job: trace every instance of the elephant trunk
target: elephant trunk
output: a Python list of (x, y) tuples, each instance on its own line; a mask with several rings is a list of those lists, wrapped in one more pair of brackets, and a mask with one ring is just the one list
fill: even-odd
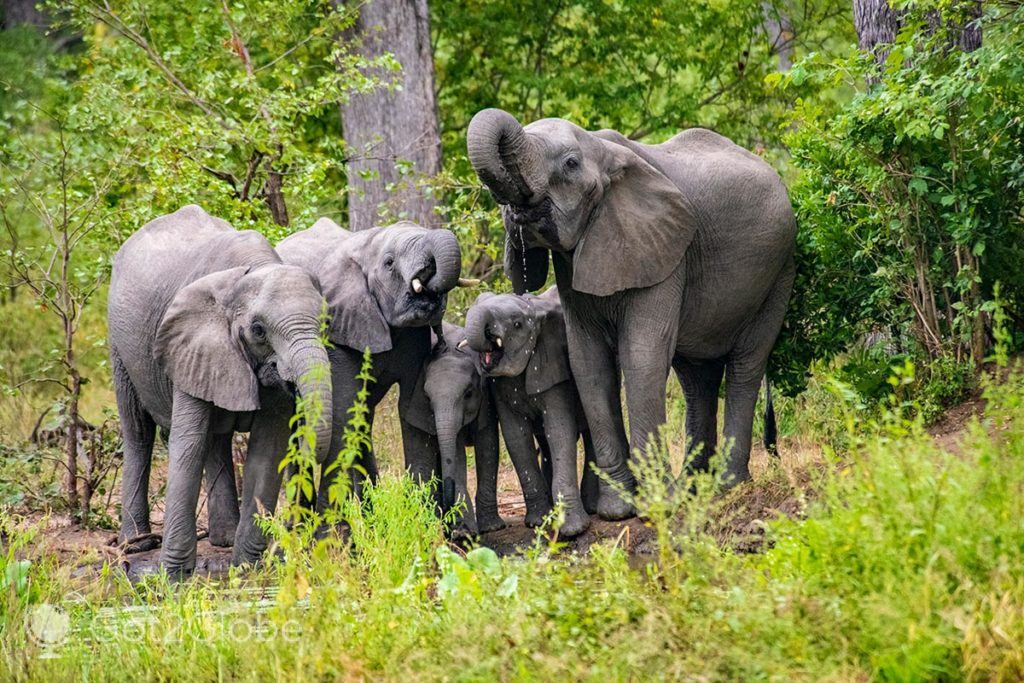
[(537, 151), (525, 132), (523, 127), (513, 116), (499, 109), (486, 109), (477, 113), (470, 122), (467, 134), (467, 147), (470, 160), (478, 176), (490, 190), (498, 204), (525, 206), (536, 192), (522, 171), (537, 167)]
[(475, 306), (469, 309), (466, 316), (466, 320), (465, 333), (470, 347), (476, 351), (482, 351), (489, 348), (489, 342), (486, 335), (487, 326), (490, 321), (490, 315), (479, 307)]
[(293, 381), (301, 398), (310, 406), (316, 409), (317, 420), (314, 429), (316, 437), (316, 457), (318, 462), (324, 462), (329, 451), (332, 434), (333, 409), (330, 365), (326, 349), (317, 340), (295, 347), (287, 365), (293, 369)]
[(442, 509), (446, 512), (461, 504), (463, 508), (453, 522), (452, 528), (455, 533), (466, 533), (475, 534), (477, 530), (476, 519), (471, 500), (468, 494), (467, 481), (467, 466), (464, 446), (460, 447), (458, 436), (462, 424), (461, 411), (457, 409), (457, 404), (434, 410), (438, 442), (441, 458), (441, 491)]
[(461, 251), (455, 234), (449, 230), (438, 229), (430, 231), (425, 237), (429, 244), (428, 248), (434, 263), (434, 274), (426, 284), (432, 291), (439, 293), (448, 292), (458, 284), (462, 262)]

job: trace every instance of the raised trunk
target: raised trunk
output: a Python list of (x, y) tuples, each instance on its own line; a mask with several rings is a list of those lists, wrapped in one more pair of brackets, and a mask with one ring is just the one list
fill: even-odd
[[(378, 69), (369, 70), (367, 75), (399, 88), (380, 86), (367, 93), (354, 94), (341, 108), (343, 135), (348, 148), (348, 217), (350, 230), (363, 230), (377, 225), (382, 213), (405, 217), (427, 227), (436, 227), (441, 222), (435, 212), (435, 200), (416, 184), (420, 178), (437, 174), (441, 168), (441, 149), (434, 89), (434, 74), (427, 0), (371, 0), (361, 6), (355, 25), (342, 39), (356, 43), (357, 52), (370, 60), (390, 52), (401, 65), (400, 75)], [(409, 162), (414, 173), (406, 174), (398, 167)]]
[(477, 174), (489, 189), (498, 203), (523, 206), (528, 202), (535, 193), (523, 171), (538, 166), (532, 163), (537, 155), (522, 126), (513, 116), (499, 109), (486, 109), (477, 113), (470, 122), (467, 132), (467, 149), (470, 160)]
[(483, 349), (487, 348), (486, 327), (489, 320), (489, 316), (481, 312), (479, 308), (469, 308), (466, 319), (465, 333), (470, 347), (476, 349)]
[(310, 344), (301, 347), (295, 352), (288, 366), (294, 368), (296, 375), (293, 380), (300, 396), (307, 400), (308, 405), (319, 407), (318, 418), (314, 428), (316, 436), (316, 457), (318, 462), (324, 462), (328, 455), (331, 440), (333, 411), (330, 366), (326, 350), (320, 344)]
[(435, 274), (426, 285), (436, 292), (447, 292), (456, 286), (461, 270), (461, 251), (454, 233), (447, 230), (439, 230), (426, 236), (431, 243), (430, 252), (434, 260), (435, 268)]

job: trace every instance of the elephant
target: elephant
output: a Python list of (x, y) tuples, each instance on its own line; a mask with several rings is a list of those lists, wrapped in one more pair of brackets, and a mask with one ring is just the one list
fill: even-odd
[[(657, 433), (665, 419), (665, 384), (671, 367), (684, 387), (690, 470), (706, 470), (716, 445), (718, 390), (725, 376), (724, 435), (731, 445), (725, 455), (724, 485), (732, 486), (751, 478), (748, 467), (753, 417), (759, 386), (785, 313), (793, 283), (796, 223), (784, 184), (768, 163), (714, 132), (700, 128), (686, 129), (660, 145), (641, 144), (611, 130), (589, 132), (564, 119), (546, 118), (524, 126), (502, 109), (486, 109), (475, 114), (466, 133), (470, 162), (501, 208), (506, 235), (504, 266), (517, 294), (544, 286), (550, 261), (564, 309), (571, 367), (578, 384), (588, 389), (580, 396), (595, 443), (597, 464), (619, 487), (601, 480), (597, 512), (605, 519), (624, 519), (636, 514), (632, 504), (615, 490), (635, 491), (636, 481), (629, 464), (633, 454), (662, 463), (666, 478), (672, 480)], [(624, 429), (620, 393), (620, 371), (629, 418), (629, 439)]]
[[(334, 428), (327, 465), (334, 463), (343, 445), (344, 428), (363, 382), (358, 378), (366, 348), (371, 355), (373, 381), (369, 386), (367, 419), (372, 423), (376, 406), (392, 386), (398, 384), (401, 397), (414, 391), (423, 365), (431, 351), (431, 327), (440, 327), (449, 291), (460, 283), (461, 253), (455, 234), (447, 230), (425, 228), (406, 221), (356, 232), (347, 231), (328, 218), (321, 218), (311, 227), (287, 237), (276, 246), (283, 262), (301, 267), (321, 282), (331, 321), (327, 332), (333, 392)], [(400, 413), (406, 467), (415, 479), (426, 482), (439, 474), (437, 439), (424, 437)], [(366, 480), (376, 481), (377, 467), (372, 448), (364, 448), (349, 473), (354, 495), (360, 496)], [(315, 508), (321, 513), (331, 504), (329, 491), (337, 471), (325, 469), (316, 494)]]
[[(238, 230), (192, 204), (152, 220), (127, 239), (114, 257), (108, 304), (109, 343), (114, 385), (124, 442), (124, 473), (120, 539), (124, 542), (150, 533), (148, 487), (156, 425), (168, 438), (169, 465), (161, 565), (174, 576), (191, 573), (196, 561), (196, 508), (204, 465), (207, 479), (210, 542), (218, 546), (233, 545), (234, 564), (255, 562), (267, 545), (253, 517), (257, 512), (274, 510), (280, 487), (279, 461), (286, 453), (295, 392), (321, 405), (316, 424), (317, 456), (322, 458), (331, 439), (332, 398), (327, 351), (319, 337), (323, 298), (314, 280), (301, 268), (285, 265), (262, 234)], [(243, 483), (241, 519), (231, 456), (231, 438), (234, 431), (251, 431)]]
[[(553, 499), (563, 501), (565, 517), (558, 533), (565, 537), (574, 537), (584, 532), (590, 525), (589, 513), (596, 495), (596, 476), (589, 465), (593, 458), (593, 452), (575, 381), (570, 370), (563, 313), (557, 290), (552, 288), (540, 296), (482, 293), (467, 313), (465, 338), (469, 347), (477, 353), (483, 371), (492, 378), (501, 432), (521, 483), (527, 507), (526, 526), (538, 526), (550, 510)], [(587, 494), (587, 506), (581, 497), (581, 484), (577, 477), (577, 441), (583, 434), (586, 457), (582, 487)], [(539, 469), (535, 439), (542, 452), (544, 469)]]
[[(401, 397), (400, 412), (413, 429), (422, 432), (413, 438), (425, 440), (436, 437), (440, 451), (442, 484), (442, 506), (448, 511), (461, 501), (466, 508), (453, 525), (454, 536), (467, 536), (498, 530), (505, 526), (497, 507), (497, 477), (499, 454), (498, 420), (493, 401), (491, 381), (483, 375), (477, 363), (475, 354), (446, 342), (465, 338), (464, 328), (445, 322), (443, 326), (443, 337), (437, 341), (421, 373), (414, 391)], [(468, 492), (466, 446), (474, 446), (477, 485), (475, 511)]]

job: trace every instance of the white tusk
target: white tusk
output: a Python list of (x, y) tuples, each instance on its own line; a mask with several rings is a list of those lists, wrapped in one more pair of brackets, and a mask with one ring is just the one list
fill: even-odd
[(422, 292), (424, 288), (419, 278), (414, 278), (411, 283), (413, 291), (418, 294)]
[(480, 285), (481, 281), (478, 279), (463, 278), (459, 278), (457, 284), (458, 287), (476, 287)]
[(464, 339), (457, 344), (457, 349), (464, 349), (467, 345), (468, 347), (468, 339)]
[(502, 348), (502, 340), (500, 337), (496, 337), (498, 338), (495, 338), (495, 344), (496, 344), (498, 348)]

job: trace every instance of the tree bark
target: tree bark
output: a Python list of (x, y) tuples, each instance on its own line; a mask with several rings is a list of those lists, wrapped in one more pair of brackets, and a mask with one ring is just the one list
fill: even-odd
[(8, 29), (24, 25), (33, 26), (41, 30), (45, 30), (49, 23), (47, 17), (36, 8), (36, 4), (42, 0), (2, 0), (2, 6), (3, 15), (2, 28)]
[[(341, 39), (353, 42), (358, 53), (372, 59), (386, 53), (392, 53), (402, 67), (399, 74), (372, 69), (367, 73), (388, 83), (367, 93), (354, 95), (341, 108), (343, 133), (348, 149), (348, 216), (350, 230), (360, 230), (375, 226), (381, 217), (410, 219), (430, 228), (439, 225), (434, 199), (416, 186), (419, 179), (439, 173), (441, 166), (441, 151), (434, 85), (434, 75), (427, 0), (371, 0), (361, 8), (355, 26)], [(413, 173), (403, 175), (395, 165), (400, 161), (410, 162)]]
[(853, 8), (854, 24), (858, 37), (859, 47), (866, 52), (873, 52), (878, 63), (883, 64), (888, 56), (889, 50), (877, 46), (891, 44), (895, 39), (900, 29), (902, 21), (902, 13), (891, 8), (888, 0), (853, 0)]

